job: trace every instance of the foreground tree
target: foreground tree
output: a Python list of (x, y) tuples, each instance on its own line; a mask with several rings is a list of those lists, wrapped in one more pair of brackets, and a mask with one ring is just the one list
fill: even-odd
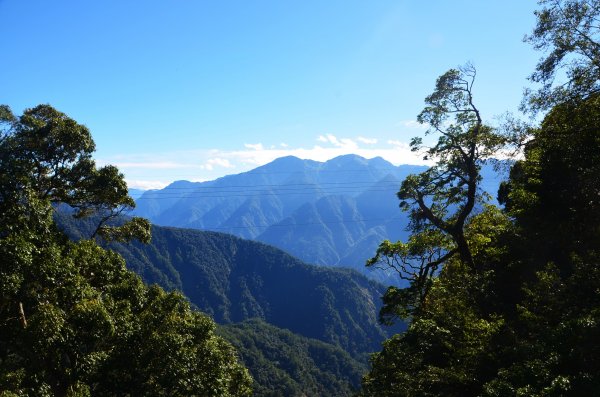
[(436, 164), (421, 174), (408, 176), (403, 182), (398, 194), (401, 209), (409, 213), (412, 235), (407, 243), (386, 241), (381, 244), (375, 256), (366, 265), (391, 268), (397, 272), (399, 277), (410, 282), (409, 288), (401, 290), (393, 287), (389, 289), (384, 297), (385, 306), (382, 311), (382, 320), (389, 322), (398, 316), (407, 316), (419, 310), (425, 300), (440, 266), (452, 258), (457, 257), (475, 272), (476, 266), (471, 248), (465, 234), (466, 226), (476, 206), (481, 207), (486, 198), (479, 189), (481, 165), (505, 143), (505, 138), (483, 123), (479, 110), (474, 103), (473, 90), (476, 74), (475, 68), (471, 65), (448, 71), (437, 80), (434, 93), (426, 98), (427, 105), (418, 117), (418, 121), (430, 127), (425, 135), (437, 135), (437, 141), (432, 147), (424, 147), (423, 138), (414, 138), (411, 144), (413, 151), (424, 151), (425, 159), (435, 160)]
[(0, 107), (2, 134), (0, 138), (0, 389), (4, 395), (51, 396), (116, 395), (178, 395), (233, 396), (250, 394), (250, 379), (245, 369), (239, 365), (232, 347), (213, 333), (214, 323), (204, 315), (192, 311), (182, 295), (144, 286), (140, 279), (126, 268), (122, 257), (98, 247), (94, 239), (70, 243), (54, 225), (53, 214), (58, 205), (68, 205), (76, 217), (95, 215), (99, 223), (93, 237), (108, 239), (149, 238), (149, 223), (140, 219), (112, 225), (111, 220), (134, 204), (128, 194), (123, 177), (116, 168), (109, 166), (97, 169), (91, 157), (94, 147), (88, 129), (47, 105), (40, 105), (15, 118), (7, 107)]
[(594, 95), (583, 102), (560, 104), (548, 113), (540, 127), (531, 131), (533, 139), (526, 146), (524, 159), (514, 164), (508, 183), (501, 188), (500, 200), (506, 205), (504, 213), (491, 206), (471, 217), (464, 230), (476, 267), (475, 271), (457, 256), (448, 260), (435, 278), (425, 301), (418, 312), (414, 312), (408, 330), (386, 342), (382, 351), (372, 356), (372, 371), (363, 379), (363, 394), (371, 396), (593, 396), (600, 388), (600, 353), (597, 342), (600, 335), (599, 299), (600, 220), (600, 98)]

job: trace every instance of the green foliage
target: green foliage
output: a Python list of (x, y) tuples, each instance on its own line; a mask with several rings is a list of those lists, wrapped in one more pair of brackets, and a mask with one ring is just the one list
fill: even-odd
[(256, 319), (237, 324), (224, 326), (219, 331), (236, 346), (244, 363), (249, 369), (254, 380), (254, 396), (320, 396), (350, 396), (358, 388), (361, 376), (366, 369), (366, 365), (351, 358), (349, 354), (338, 347), (313, 339), (302, 337), (289, 331), (280, 329)]
[(522, 291), (515, 322), (521, 332), (517, 341), (519, 354), (510, 366), (502, 368), (500, 380), (494, 382), (492, 390), (510, 385), (517, 390), (525, 390), (546, 395), (592, 395), (600, 386), (600, 365), (596, 340), (600, 334), (598, 314), (600, 279), (598, 269), (600, 230), (599, 226), (600, 206), (598, 195), (600, 168), (600, 133), (599, 129), (600, 103), (598, 95), (578, 104), (568, 103), (557, 106), (548, 114), (526, 149), (526, 158), (513, 167), (510, 181), (504, 186), (503, 193), (508, 212), (515, 218), (519, 240), (512, 243), (511, 249), (515, 257), (528, 266), (521, 271)]
[(532, 34), (525, 37), (525, 41), (531, 43), (535, 49), (545, 53), (537, 65), (535, 71), (529, 78), (532, 82), (543, 84), (537, 91), (527, 90), (522, 108), (536, 112), (550, 109), (554, 106), (566, 102), (579, 101), (599, 92), (600, 62), (600, 32), (598, 22), (600, 14), (600, 2), (596, 0), (538, 0), (542, 8), (536, 12), (537, 22)]
[[(556, 260), (560, 256), (568, 255), (573, 250), (579, 252), (596, 247), (600, 217), (600, 199), (597, 194), (600, 184), (600, 159), (597, 152), (600, 147), (600, 96), (596, 95), (581, 104), (565, 104), (557, 107), (547, 115), (539, 129), (534, 132), (534, 139), (526, 148), (526, 161), (517, 162), (511, 172), (511, 181), (503, 186), (502, 199), (511, 215), (517, 217), (521, 225), (537, 235), (535, 239), (540, 240), (542, 250), (534, 254), (548, 260)], [(549, 229), (556, 225), (557, 220), (561, 220), (561, 227), (557, 229)]]
[[(202, 314), (191, 311), (187, 302), (181, 295), (144, 286), (139, 277), (126, 269), (124, 260), (117, 254), (99, 247), (92, 239), (71, 243), (58, 230), (53, 222), (54, 205), (67, 204), (74, 208), (77, 216), (96, 213), (100, 220), (95, 230), (106, 227), (103, 223), (134, 203), (127, 195), (123, 177), (114, 166), (96, 169), (91, 157), (94, 145), (88, 130), (46, 104), (26, 111), (19, 119), (10, 116), (6, 107), (2, 108), (2, 118), (10, 124), (0, 142), (0, 387), (4, 395), (50, 396), (129, 395), (174, 395), (237, 396), (250, 394), (250, 379), (245, 369), (238, 364), (232, 347), (213, 333), (214, 323)], [(146, 221), (135, 220), (109, 230), (119, 238), (149, 237), (149, 226)]]
[[(456, 258), (451, 258), (432, 282), (430, 290), (419, 311), (412, 316), (412, 321), (407, 331), (386, 341), (381, 352), (371, 357), (372, 370), (364, 377), (362, 394), (366, 396), (460, 396), (477, 395), (480, 386), (489, 376), (488, 362), (494, 353), (493, 342), (504, 333), (505, 319), (498, 313), (489, 314), (483, 313), (479, 305), (484, 298), (493, 275), (491, 271), (473, 272), (473, 268)], [(493, 207), (488, 207), (485, 211), (472, 218), (465, 232), (471, 246), (475, 262), (480, 263), (488, 251), (495, 255), (494, 249), (509, 220)], [(402, 301), (391, 302), (385, 307), (402, 307)], [(400, 295), (404, 290), (394, 289), (392, 293)], [(383, 300), (393, 296), (389, 289)]]

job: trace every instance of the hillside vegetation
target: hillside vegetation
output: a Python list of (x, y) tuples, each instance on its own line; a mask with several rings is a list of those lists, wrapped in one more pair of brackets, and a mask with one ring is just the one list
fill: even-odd
[(249, 370), (254, 380), (253, 388), (255, 396), (307, 396), (316, 397), (353, 396), (360, 386), (360, 379), (367, 369), (366, 363), (354, 359), (346, 352), (339, 347), (316, 340), (300, 336), (289, 331), (281, 329), (255, 319), (236, 324), (226, 325), (219, 328), (218, 332), (235, 346), (239, 353), (243, 362)]
[[(339, 346), (356, 357), (378, 350), (382, 341), (394, 331), (378, 324), (377, 313), (381, 306), (380, 298), (384, 291), (384, 287), (349, 269), (334, 269), (308, 265), (276, 248), (227, 234), (186, 229), (153, 226), (150, 244), (135, 242), (126, 244), (112, 243), (111, 248), (125, 257), (128, 267), (141, 275), (146, 282), (181, 291), (195, 307), (210, 315), (219, 323), (233, 323), (255, 318), (259, 318), (278, 327), (289, 329), (295, 333)], [(92, 222), (86, 227), (74, 222), (72, 216), (63, 214), (60, 223), (76, 239), (90, 233)]]

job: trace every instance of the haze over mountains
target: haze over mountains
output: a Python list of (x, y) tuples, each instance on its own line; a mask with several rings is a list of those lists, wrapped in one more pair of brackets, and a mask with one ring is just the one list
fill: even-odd
[[(277, 159), (270, 163), (247, 172), (229, 176), (206, 182), (177, 181), (161, 190), (148, 191), (136, 200), (137, 207), (134, 214), (150, 219), (154, 224), (217, 231), (264, 242), (282, 249), (306, 262), (328, 266), (344, 266), (354, 268), (372, 278), (389, 284), (398, 280), (380, 270), (373, 271), (364, 267), (365, 261), (373, 255), (379, 243), (385, 239), (396, 240), (406, 238), (407, 217), (399, 209), (396, 194), (403, 179), (408, 175), (426, 170), (425, 166), (405, 165), (395, 166), (380, 157), (368, 159), (355, 155), (343, 155), (325, 162), (305, 160), (290, 156)], [(483, 171), (485, 180), (484, 189), (495, 196), (499, 181), (487, 165)]]

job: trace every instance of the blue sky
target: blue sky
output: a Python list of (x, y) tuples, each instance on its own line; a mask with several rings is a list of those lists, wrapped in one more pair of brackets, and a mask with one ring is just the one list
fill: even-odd
[(408, 139), (425, 131), (414, 122), (437, 77), (447, 70), (470, 61), (477, 67), (476, 100), (488, 122), (506, 111), (516, 111), (529, 75), (540, 55), (521, 40), (534, 26), (535, 1), (513, 0), (428, 1), (282, 0), (93, 1), (0, 0), (0, 37), (3, 59), (0, 65), (0, 103), (8, 104), (16, 114), (40, 103), (49, 103), (90, 128), (96, 142), (98, 163), (118, 164), (132, 187), (156, 188), (178, 179), (203, 180), (245, 171), (287, 154), (322, 161), (344, 153), (355, 153), (368, 157), (381, 156), (397, 164), (421, 161), (407, 150)]

